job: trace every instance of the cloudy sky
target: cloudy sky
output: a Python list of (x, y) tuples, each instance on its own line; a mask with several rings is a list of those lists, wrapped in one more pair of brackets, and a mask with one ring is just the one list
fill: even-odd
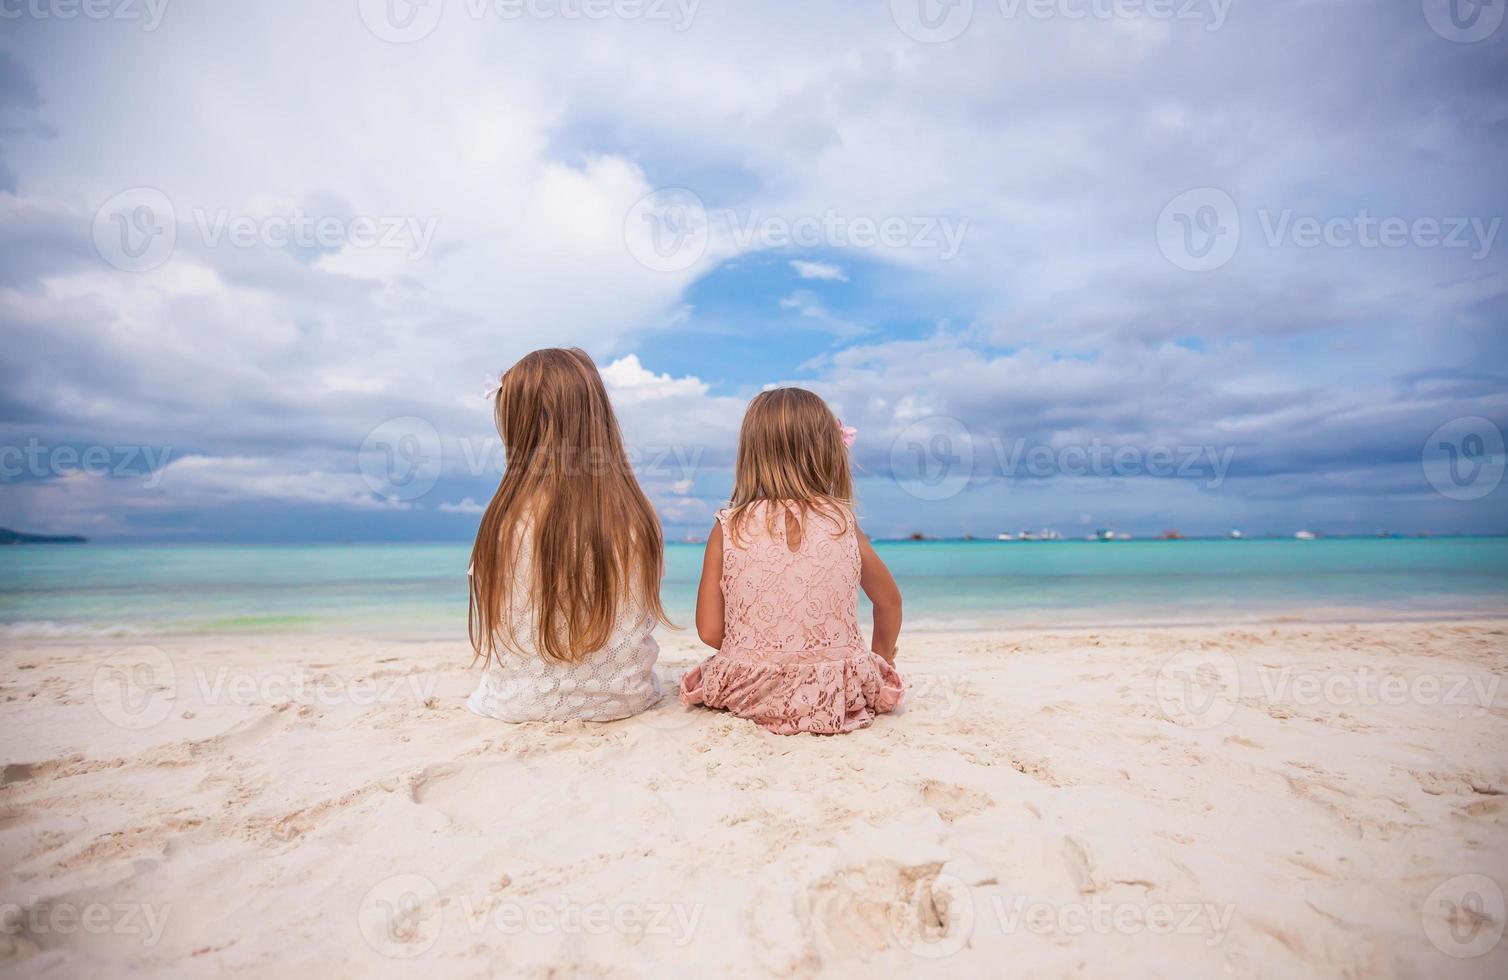
[(483, 386), (516, 358), (539, 345), (582, 345), (604, 367), (645, 481), (673, 538), (703, 533), (730, 486), (728, 467), (742, 405), (763, 386), (788, 382), (817, 389), (858, 432), (861, 511), (872, 535), (988, 533), (1032, 527), (1190, 532), (1508, 531), (1501, 434), (1508, 425), (1508, 165), (1508, 30), (1497, 0), (954, 0), (732, 3), (727, 0), (274, 0), (236, 4), (196, 0), (29, 0), (0, 6), (0, 525), (142, 540), (468, 539), (503, 466)]

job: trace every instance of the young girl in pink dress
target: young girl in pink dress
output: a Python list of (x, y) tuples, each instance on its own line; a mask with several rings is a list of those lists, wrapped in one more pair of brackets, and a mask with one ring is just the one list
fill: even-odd
[[(852, 484), (847, 447), (852, 437), (818, 395), (796, 387), (761, 392), (748, 406), (740, 434), (732, 499), (709, 533), (695, 616), (700, 639), (718, 651), (682, 678), (680, 697), (686, 703), (726, 709), (775, 733), (846, 733), (869, 726), (877, 714), (891, 711), (903, 698), (903, 682), (892, 664), (901, 620), (901, 596), (892, 576), (858, 526), (851, 508)], [(861, 587), (874, 606), (873, 641), (866, 647), (857, 622), (857, 592)]]

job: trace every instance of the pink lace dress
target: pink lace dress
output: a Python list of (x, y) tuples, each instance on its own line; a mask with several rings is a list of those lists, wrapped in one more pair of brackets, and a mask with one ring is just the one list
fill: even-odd
[(771, 529), (767, 508), (787, 505), (762, 502), (751, 507), (735, 541), (727, 524), (727, 510), (717, 514), (723, 537), (722, 589), (725, 603), (725, 637), (720, 650), (684, 676), (679, 694), (684, 703), (726, 709), (778, 734), (849, 732), (869, 726), (877, 714), (892, 710), (903, 698), (903, 682), (893, 667), (865, 645), (857, 620), (860, 557), (855, 522), (850, 514), (840, 534), (836, 520), (811, 516), (794, 550), (787, 543), (784, 515), (778, 515)]

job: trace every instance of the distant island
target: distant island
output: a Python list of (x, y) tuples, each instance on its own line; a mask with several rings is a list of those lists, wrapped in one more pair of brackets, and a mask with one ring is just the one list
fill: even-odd
[(70, 535), (57, 536), (32, 534), (15, 531), (11, 529), (0, 527), (0, 545), (29, 544), (75, 544), (84, 543), (88, 540), (83, 536)]

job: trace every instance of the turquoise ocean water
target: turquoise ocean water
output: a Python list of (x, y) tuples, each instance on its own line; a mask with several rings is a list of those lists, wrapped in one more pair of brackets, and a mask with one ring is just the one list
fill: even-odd
[[(1405, 617), (1508, 612), (1508, 538), (1120, 542), (882, 542), (877, 547), (896, 575), (905, 596), (907, 627), (1074, 626), (1253, 619), (1292, 614), (1329, 618), (1382, 614)], [(0, 547), (0, 638), (248, 631), (360, 633), (407, 638), (462, 637), (466, 612), (465, 574), (468, 545), (132, 546), (89, 545)], [(701, 546), (671, 545), (663, 594), (673, 619), (690, 626)]]

